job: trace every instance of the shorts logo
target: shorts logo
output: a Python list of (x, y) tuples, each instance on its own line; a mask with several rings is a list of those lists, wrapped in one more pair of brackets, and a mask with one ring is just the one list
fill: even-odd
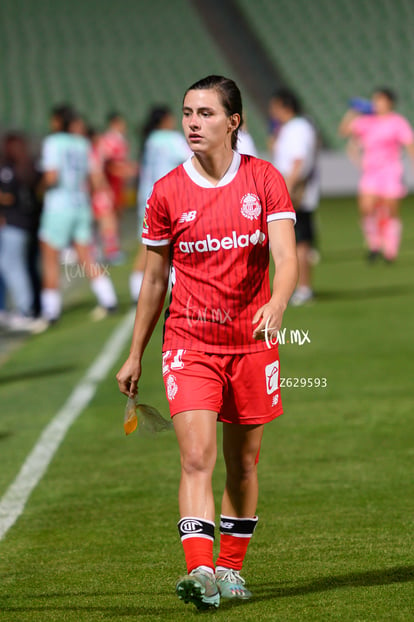
[(267, 394), (271, 394), (278, 390), (279, 386), (279, 361), (277, 360), (270, 364), (265, 367), (266, 385)]
[(178, 391), (178, 387), (176, 381), (176, 377), (172, 374), (170, 374), (167, 379), (167, 396), (169, 401), (172, 401), (175, 397)]
[(272, 407), (276, 406), (278, 404), (279, 400), (279, 395), (278, 394), (274, 395), (274, 396), (272, 400)]
[(261, 203), (259, 198), (256, 194), (248, 193), (242, 197), (241, 201), (241, 211), (242, 215), (250, 220), (257, 220), (259, 217), (262, 211)]
[(180, 523), (180, 530), (185, 533), (199, 533), (203, 531), (203, 527), (202, 523), (196, 520), (192, 519), (188, 519), (181, 522)]
[(189, 222), (193, 221), (196, 217), (197, 213), (197, 211), (193, 210), (194, 211), (184, 212), (183, 212), (178, 222), (180, 223)]

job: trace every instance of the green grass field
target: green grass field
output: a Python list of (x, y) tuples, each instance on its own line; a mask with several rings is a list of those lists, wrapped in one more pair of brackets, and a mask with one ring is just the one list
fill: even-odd
[[(395, 265), (365, 263), (353, 200), (324, 200), (319, 214), (322, 260), (315, 272), (317, 302), (305, 307), (287, 309), (284, 324), (287, 330), (307, 330), (311, 343), (280, 346), (283, 378), (326, 378), (327, 387), (284, 388), (284, 416), (267, 427), (259, 467), (261, 489), (258, 511), (260, 519), (243, 571), (255, 598), (242, 604), (224, 604), (217, 612), (205, 614), (226, 622), (290, 621), (410, 621), (414, 619), (413, 494), (414, 435), (412, 370), (414, 287), (414, 199), (406, 199), (403, 208), (405, 231), (401, 256)], [(114, 376), (121, 363), (120, 359), (98, 390), (93, 400), (70, 429), (46, 473), (28, 501), (25, 511), (0, 543), (0, 620), (7, 622), (179, 621), (197, 619), (200, 613), (178, 601), (174, 593), (175, 580), (184, 572), (184, 561), (176, 527), (179, 454), (172, 432), (153, 438), (123, 434), (124, 399), (118, 392)], [(40, 434), (69, 396), (129, 307), (127, 291), (128, 265), (111, 270), (122, 299), (121, 315), (94, 324), (87, 318), (94, 299), (83, 281), (69, 297), (62, 322), (44, 335), (29, 338), (11, 353), (0, 369), (0, 497), (5, 493)], [(142, 400), (168, 412), (160, 371), (161, 329), (159, 325), (147, 351), (140, 391)], [(219, 455), (214, 481), (216, 497), (219, 502), (224, 476), (223, 460)]]

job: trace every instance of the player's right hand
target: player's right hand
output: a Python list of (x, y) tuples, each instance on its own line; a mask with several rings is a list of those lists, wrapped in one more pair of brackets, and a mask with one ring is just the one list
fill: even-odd
[(138, 391), (138, 383), (141, 373), (141, 365), (140, 361), (130, 356), (126, 361), (119, 371), (116, 376), (120, 392), (129, 397), (135, 397)]

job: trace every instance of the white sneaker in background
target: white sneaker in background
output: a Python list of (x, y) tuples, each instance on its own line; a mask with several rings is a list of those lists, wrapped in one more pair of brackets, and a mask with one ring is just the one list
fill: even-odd
[(45, 331), (49, 327), (49, 323), (46, 319), (42, 318), (34, 318), (21, 315), (9, 315), (8, 326), (9, 331), (14, 332), (27, 332), (33, 334), (39, 334)]
[(291, 298), (289, 304), (293, 306), (300, 306), (314, 299), (314, 295), (312, 289), (308, 287), (301, 286), (296, 289)]

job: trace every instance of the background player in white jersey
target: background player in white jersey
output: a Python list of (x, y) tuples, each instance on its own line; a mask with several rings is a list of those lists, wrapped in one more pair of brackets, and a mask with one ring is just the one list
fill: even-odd
[(60, 272), (59, 261), (60, 251), (73, 242), (80, 263), (91, 282), (91, 286), (98, 300), (99, 306), (93, 315), (97, 320), (116, 307), (117, 300), (112, 282), (100, 267), (93, 264), (91, 252), (92, 232), (92, 217), (88, 184), (89, 180), (93, 181), (93, 173), (90, 167), (90, 144), (83, 136), (71, 133), (71, 125), (77, 125), (77, 116), (69, 106), (59, 106), (52, 111), (51, 126), (54, 132), (45, 139), (42, 148), (42, 167), (46, 189), (39, 233), (41, 244), (43, 285), (41, 294), (42, 314), (47, 321), (54, 322), (59, 318), (62, 304), (59, 283)]
[[(263, 339), (278, 330), (297, 279), (297, 263), (294, 232), (295, 215), (283, 178), (269, 162), (236, 153), (237, 133), (242, 120), (241, 92), (233, 81), (219, 76), (209, 76), (190, 86), (185, 94), (183, 105), (183, 130), (194, 155), (156, 183), (148, 201), (143, 230), (143, 239), (147, 247), (146, 267), (138, 304), (130, 355), (117, 375), (120, 391), (127, 395), (135, 395), (141, 372), (141, 357), (163, 307), (171, 261), (176, 275), (165, 325), (163, 352), (163, 372), (165, 385), (181, 456), (181, 477), (179, 493), (180, 520), (178, 526), (186, 560), (188, 574), (177, 582), (176, 593), (185, 602), (193, 602), (198, 609), (219, 607), (220, 598), (246, 599), (251, 596), (240, 573), (249, 542), (257, 524), (256, 508), (258, 496), (257, 464), (264, 424), (282, 413), (279, 382), (279, 362), (277, 346), (269, 349)], [(223, 423), (223, 450), (227, 471), (220, 518), (220, 552), (215, 564), (213, 558), (215, 510), (212, 486), (212, 476), (217, 454), (216, 421)], [(269, 279), (269, 242), (276, 268), (272, 294)]]
[[(155, 182), (187, 159), (191, 152), (182, 134), (176, 130), (176, 120), (170, 108), (165, 105), (152, 107), (143, 128), (141, 141), (142, 149), (138, 193), (138, 230), (141, 235), (146, 203)], [(145, 264), (145, 246), (140, 246), (135, 261), (133, 271), (130, 277), (130, 292), (132, 300), (136, 302), (138, 298), (142, 282)]]
[(305, 303), (313, 297), (311, 278), (312, 260), (312, 249), (315, 239), (315, 233), (314, 212), (318, 205), (320, 194), (320, 188), (317, 164), (318, 140), (315, 129), (308, 119), (302, 116), (300, 103), (297, 97), (291, 90), (281, 89), (273, 95), (270, 104), (270, 113), (272, 120), (280, 124), (277, 135), (272, 147), (272, 161), (275, 166), (283, 175), (296, 211), (297, 221), (295, 229), (299, 267), (299, 276), (298, 285), (291, 299), (291, 304), (298, 305)]
[(246, 122), (244, 122), (238, 133), (237, 150), (239, 153), (256, 157), (258, 157), (257, 149), (255, 144), (253, 138), (249, 132)]

